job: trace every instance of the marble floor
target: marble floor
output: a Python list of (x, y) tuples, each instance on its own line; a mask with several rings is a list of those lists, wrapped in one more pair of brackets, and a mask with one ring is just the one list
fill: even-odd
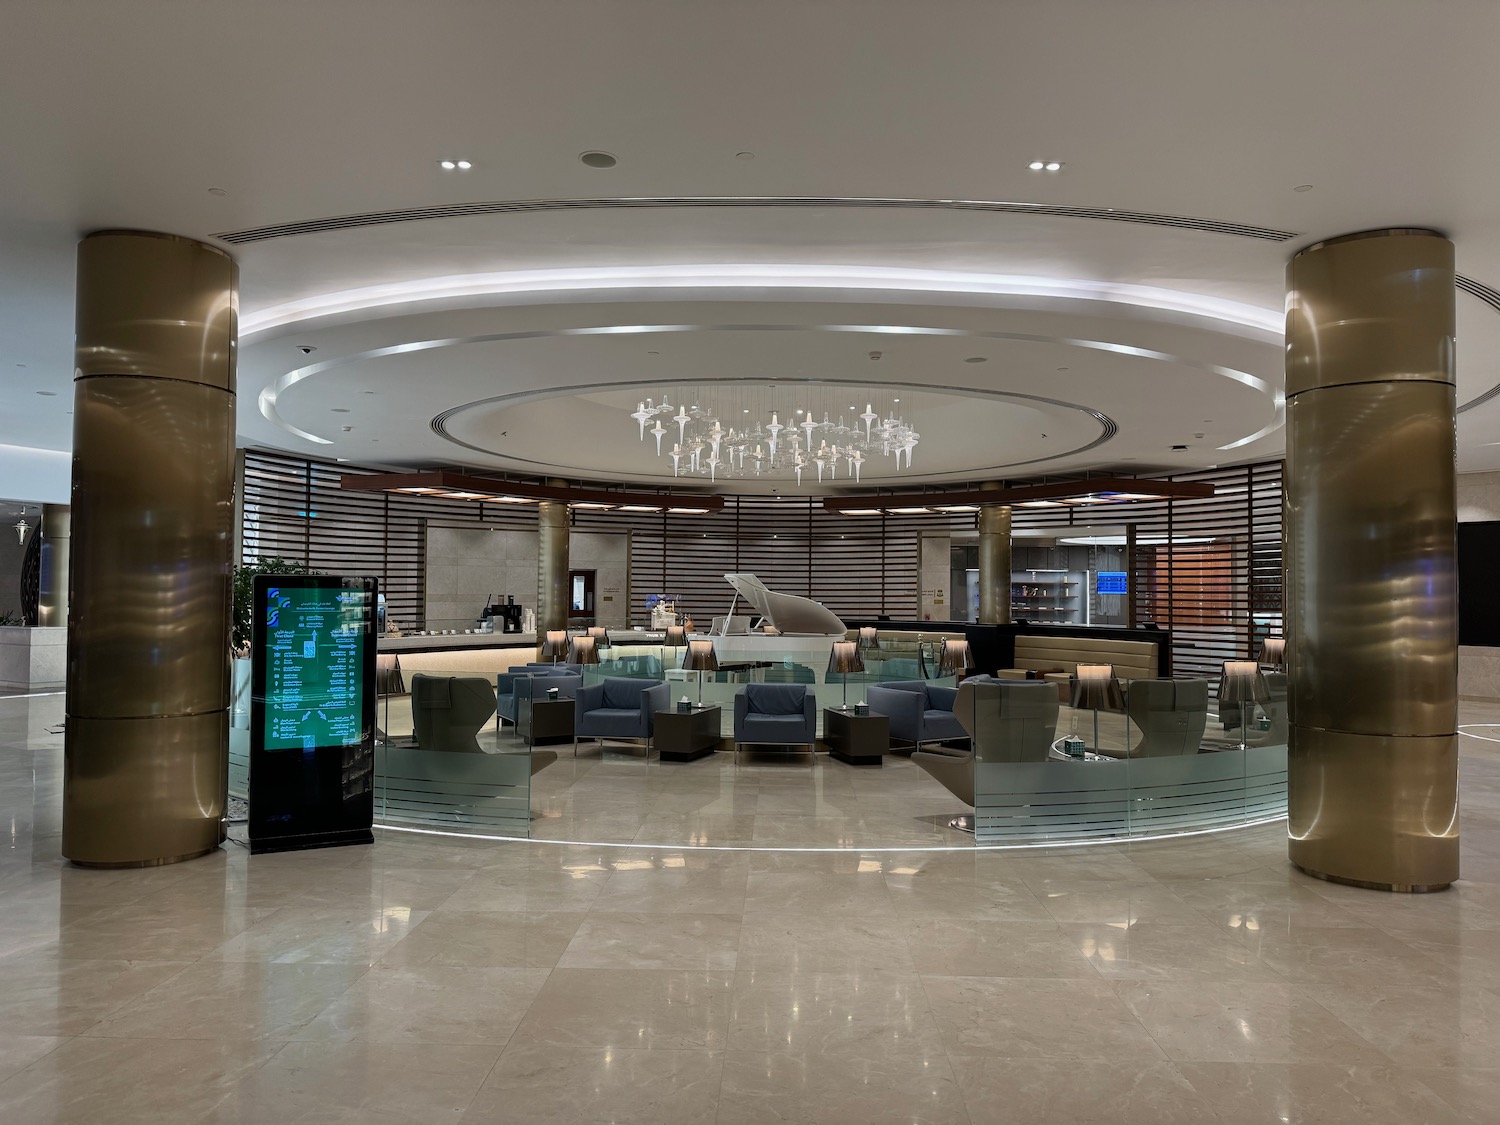
[[(62, 697), (0, 700), (0, 1122), (332, 1122), (831, 1123), (990, 1123), (1495, 1122), (1500, 1101), (1500, 744), (1464, 738), (1464, 880), (1442, 895), (1400, 897), (1318, 883), (1289, 869), (1278, 826), (1195, 839), (1050, 852), (883, 851), (851, 834), (872, 827), (864, 811), (832, 832), (842, 851), (801, 852), (465, 841), (379, 831), (376, 846), (254, 858), (233, 844), (208, 858), (156, 870), (90, 871), (66, 867), (58, 856)], [(753, 814), (730, 808), (707, 815), (847, 820), (836, 799), (799, 809), (775, 782), (756, 781)], [(1465, 723), (1500, 722), (1500, 707), (1465, 706)], [(574, 797), (569, 817), (608, 816), (607, 803), (585, 809)], [(890, 768), (881, 784), (919, 775)]]

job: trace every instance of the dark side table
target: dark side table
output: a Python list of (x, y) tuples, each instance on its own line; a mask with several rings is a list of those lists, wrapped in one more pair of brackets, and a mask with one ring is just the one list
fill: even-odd
[(881, 767), (885, 753), (890, 749), (888, 716), (874, 713), (861, 715), (828, 707), (824, 711), (824, 742), (829, 748), (830, 756), (848, 764)]
[(653, 719), (653, 740), (660, 760), (686, 762), (714, 754), (721, 743), (721, 708), (717, 706), (702, 706), (684, 712), (673, 710), (655, 712)]
[(547, 742), (556, 742), (572, 740), (574, 731), (575, 701), (570, 698), (548, 699), (544, 697), (522, 702), (518, 710), (518, 726), (525, 742), (532, 746)]

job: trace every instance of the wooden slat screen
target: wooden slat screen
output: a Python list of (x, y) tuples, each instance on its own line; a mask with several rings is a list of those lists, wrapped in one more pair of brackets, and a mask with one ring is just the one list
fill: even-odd
[(1167, 479), (1214, 483), (1217, 495), (1206, 499), (1141, 502), (1117, 508), (1016, 508), (1013, 517), (1016, 527), (1063, 527), (1077, 523), (1112, 524), (1133, 522), (1137, 530), (1136, 572), (1130, 577), (1138, 624), (1156, 623), (1172, 632), (1173, 674), (1180, 677), (1206, 677), (1216, 684), (1223, 660), (1254, 657), (1264, 636), (1282, 631), (1281, 465), (1279, 461), (1177, 475)]
[[(973, 515), (852, 517), (825, 513), (817, 497), (728, 496), (722, 513), (706, 516), (574, 512), (576, 530), (630, 532), (630, 621), (641, 625), (649, 619), (645, 600), (652, 593), (671, 593), (701, 625), (726, 611), (733, 594), (721, 576), (728, 571), (753, 571), (773, 590), (815, 598), (843, 617), (918, 617), (920, 535), (973, 529)], [(1272, 462), (1185, 474), (1170, 479), (1213, 482), (1218, 493), (1209, 499), (1144, 502), (1113, 508), (1015, 508), (1016, 527), (1044, 527), (1135, 522), (1138, 536), (1136, 572), (1130, 577), (1138, 623), (1155, 622), (1173, 633), (1174, 675), (1217, 677), (1222, 660), (1255, 656), (1264, 635), (1282, 630), (1281, 463)], [(242, 556), (249, 559), (281, 555), (321, 570), (378, 576), (393, 619), (424, 625), (425, 542), (427, 521), (535, 530), (535, 509), (413, 496), (345, 491), (336, 486), (340, 475), (376, 471), (253, 449), (246, 452)]]

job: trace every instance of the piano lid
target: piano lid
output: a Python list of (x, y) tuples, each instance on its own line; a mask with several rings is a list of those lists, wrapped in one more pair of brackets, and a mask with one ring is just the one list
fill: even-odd
[(745, 598), (783, 635), (844, 636), (847, 630), (843, 620), (823, 606), (808, 598), (771, 591), (752, 573), (731, 573), (724, 576), (737, 593)]

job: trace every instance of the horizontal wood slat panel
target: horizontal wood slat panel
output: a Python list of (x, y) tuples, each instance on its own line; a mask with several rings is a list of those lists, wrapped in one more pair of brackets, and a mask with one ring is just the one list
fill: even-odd
[[(728, 496), (723, 511), (712, 516), (574, 511), (574, 530), (630, 533), (629, 619), (637, 625), (648, 622), (647, 597), (658, 592), (680, 595), (679, 607), (703, 626), (727, 610), (733, 597), (725, 572), (752, 571), (773, 590), (816, 599), (841, 616), (915, 619), (919, 614), (921, 537), (973, 529), (974, 516), (843, 516), (825, 512), (818, 497)], [(1265, 635), (1282, 631), (1281, 464), (1273, 462), (1186, 474), (1168, 479), (1213, 483), (1217, 495), (1203, 499), (1142, 502), (1108, 508), (1014, 508), (1016, 527), (1065, 529), (1076, 524), (1135, 523), (1139, 539), (1131, 585), (1138, 623), (1157, 623), (1173, 633), (1174, 675), (1217, 678), (1223, 659), (1254, 657)], [(393, 619), (423, 627), (427, 522), (535, 530), (535, 508), (339, 489), (340, 476), (375, 471), (251, 449), (246, 451), (241, 555), (247, 559), (281, 556), (324, 570), (377, 576)]]

